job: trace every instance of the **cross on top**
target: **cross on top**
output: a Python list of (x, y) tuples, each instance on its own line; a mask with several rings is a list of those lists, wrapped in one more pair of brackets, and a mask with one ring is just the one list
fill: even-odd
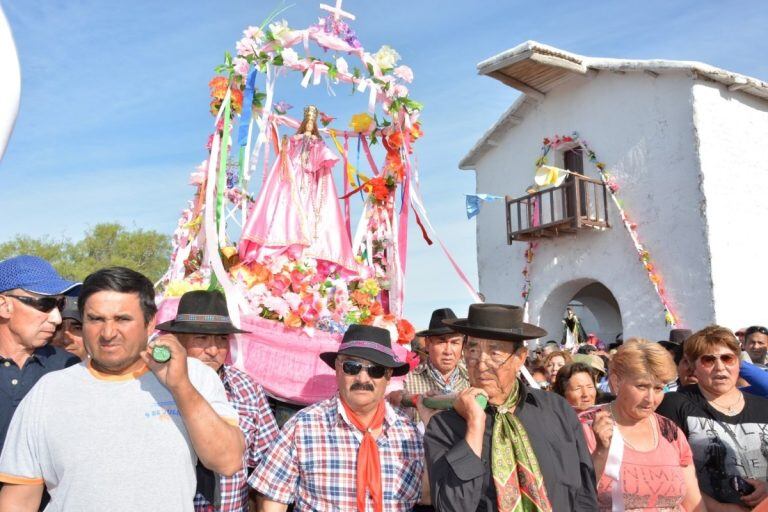
[(344, 0), (336, 0), (335, 7), (325, 4), (320, 4), (320, 8), (327, 11), (332, 13), (336, 22), (341, 17), (349, 18), (351, 21), (356, 19), (355, 15), (352, 14), (341, 9), (341, 6)]

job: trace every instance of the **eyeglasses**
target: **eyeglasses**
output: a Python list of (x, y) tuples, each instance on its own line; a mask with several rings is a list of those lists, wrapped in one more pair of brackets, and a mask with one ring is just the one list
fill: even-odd
[[(480, 360), (483, 359), (486, 366), (491, 369), (494, 370), (504, 365), (515, 353), (501, 350), (494, 344), (489, 345), (485, 342), (478, 342), (473, 340), (466, 346), (465, 353), (466, 363), (471, 366), (475, 366), (479, 364)], [(483, 353), (486, 356), (483, 358)]]
[(738, 360), (737, 356), (731, 353), (726, 353), (717, 355), (709, 354), (702, 355), (698, 358), (701, 364), (704, 368), (712, 368), (715, 364), (718, 359), (726, 366), (732, 366), (737, 364)]
[(61, 311), (64, 309), (66, 301), (65, 297), (61, 296), (53, 297), (43, 297), (37, 298), (25, 296), (21, 296), (8, 294), (4, 294), (5, 296), (14, 298), (26, 305), (44, 313), (49, 313), (54, 309)]
[(350, 360), (346, 360), (342, 362), (342, 369), (345, 374), (351, 376), (357, 375), (363, 370), (365, 370), (370, 378), (375, 379), (379, 379), (385, 376), (387, 368), (381, 365), (375, 364), (364, 364), (358, 361)]
[(744, 331), (744, 336), (746, 337), (751, 335), (755, 333), (759, 333), (764, 335), (768, 335), (768, 328), (761, 326), (751, 326)]

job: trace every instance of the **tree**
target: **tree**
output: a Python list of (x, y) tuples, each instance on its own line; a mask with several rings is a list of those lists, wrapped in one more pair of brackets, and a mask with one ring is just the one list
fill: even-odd
[(138, 229), (131, 231), (116, 223), (101, 223), (87, 231), (83, 240), (73, 242), (68, 239), (54, 240), (47, 236), (37, 239), (26, 236), (19, 236), (7, 242), (0, 244), (0, 260), (21, 254), (29, 254), (39, 256), (49, 261), (63, 277), (81, 282), (89, 274), (98, 269), (111, 266), (124, 266), (142, 273), (154, 282), (160, 279), (168, 266), (171, 248), (170, 237), (155, 231)]

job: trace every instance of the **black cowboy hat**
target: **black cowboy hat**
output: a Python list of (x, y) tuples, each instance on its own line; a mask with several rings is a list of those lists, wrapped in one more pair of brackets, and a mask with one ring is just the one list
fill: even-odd
[(347, 330), (337, 352), (325, 352), (320, 354), (320, 358), (332, 368), (334, 368), (336, 357), (341, 354), (361, 358), (382, 366), (393, 369), (393, 376), (401, 376), (407, 374), (409, 370), (409, 364), (398, 359), (391, 346), (389, 330), (377, 327), (357, 324), (351, 324)]
[(443, 320), (453, 319), (457, 318), (452, 309), (448, 308), (442, 308), (433, 311), (430, 320), (428, 329), (417, 332), (416, 335), (421, 337), (430, 336), (438, 336), (453, 333), (453, 329), (443, 324)]
[(481, 303), (469, 305), (468, 318), (448, 320), (442, 321), (450, 328), (460, 333), (481, 338), (505, 341), (519, 341), (539, 338), (547, 335), (547, 331), (535, 325), (523, 322), (523, 309), (518, 306), (499, 304), (492, 304)]
[(209, 334), (224, 334), (245, 333), (249, 332), (238, 329), (232, 324), (228, 311), (225, 296), (219, 291), (196, 290), (184, 294), (179, 301), (177, 315), (175, 319), (157, 325), (156, 329), (172, 333)]
[(657, 342), (661, 345), (668, 350), (673, 350), (682, 345), (685, 340), (694, 333), (689, 329), (672, 329), (669, 333), (669, 340), (664, 340)]

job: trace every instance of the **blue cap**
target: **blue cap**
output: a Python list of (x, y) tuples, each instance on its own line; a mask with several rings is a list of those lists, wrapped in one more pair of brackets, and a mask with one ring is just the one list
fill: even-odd
[(44, 295), (54, 295), (67, 294), (71, 295), (78, 292), (81, 284), (63, 279), (48, 261), (35, 256), (25, 255), (20, 255), (0, 262), (0, 292), (15, 289), (20, 289), (33, 293)]

